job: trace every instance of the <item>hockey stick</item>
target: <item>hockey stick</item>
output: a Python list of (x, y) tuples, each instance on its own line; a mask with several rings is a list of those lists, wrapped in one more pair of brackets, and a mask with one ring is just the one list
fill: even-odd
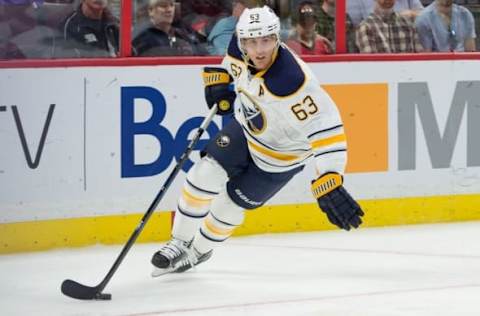
[(217, 105), (214, 105), (198, 129), (194, 137), (190, 142), (174, 169), (172, 171), (152, 202), (150, 206), (135, 229), (112, 266), (102, 281), (97, 285), (92, 287), (84, 285), (72, 280), (67, 279), (62, 282), (61, 289), (63, 294), (72, 298), (84, 300), (111, 300), (111, 294), (103, 293), (102, 292), (116, 271), (148, 221), (174, 179), (181, 169), (184, 163), (188, 158), (191, 152), (203, 133), (210, 123), (217, 111)]

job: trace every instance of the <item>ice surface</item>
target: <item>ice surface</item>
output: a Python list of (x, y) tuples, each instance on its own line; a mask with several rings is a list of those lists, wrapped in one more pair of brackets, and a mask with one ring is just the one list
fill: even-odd
[(127, 316), (182, 315), (249, 315), (389, 316), (393, 315), (410, 316), (480, 316), (480, 222), (460, 223), (361, 229), (351, 232), (340, 231), (263, 235), (231, 239), (215, 251), (211, 259), (188, 273), (151, 278), (150, 256), (159, 248), (160, 244), (135, 244), (104, 291), (113, 295), (112, 301), (79, 301), (63, 296), (60, 291), (60, 283), (67, 278), (92, 286), (100, 283), (123, 246), (99, 246), (43, 252), (0, 256), (0, 315), (123, 315)]

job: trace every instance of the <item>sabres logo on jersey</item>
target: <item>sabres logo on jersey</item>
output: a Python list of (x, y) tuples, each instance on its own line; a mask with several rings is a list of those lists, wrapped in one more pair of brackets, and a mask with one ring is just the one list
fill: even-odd
[(216, 144), (220, 147), (224, 148), (228, 146), (229, 146), (230, 142), (230, 137), (224, 134), (222, 134), (218, 136), (216, 140)]
[(259, 105), (255, 102), (254, 98), (244, 91), (239, 89), (239, 93), (241, 104), (241, 108), (249, 129), (253, 134), (258, 134), (262, 133), (265, 129), (267, 124), (264, 112), (262, 110)]

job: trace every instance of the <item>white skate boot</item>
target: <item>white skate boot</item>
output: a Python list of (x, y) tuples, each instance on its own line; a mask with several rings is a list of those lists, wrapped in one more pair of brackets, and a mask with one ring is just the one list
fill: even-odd
[(191, 246), (191, 242), (185, 242), (174, 238), (153, 255), (151, 262), (154, 266), (154, 270), (152, 272), (152, 277), (155, 277), (174, 272), (179, 273), (186, 271), (195, 266), (209, 259), (212, 255), (212, 251), (202, 254), (197, 251)]

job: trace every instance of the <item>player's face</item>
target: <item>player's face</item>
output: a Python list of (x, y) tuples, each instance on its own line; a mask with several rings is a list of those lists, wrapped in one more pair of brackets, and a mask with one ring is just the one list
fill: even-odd
[(271, 64), (274, 52), (277, 44), (277, 40), (275, 35), (270, 35), (268, 36), (242, 39), (242, 46), (247, 55), (253, 63), (256, 69), (261, 71), (267, 68)]

